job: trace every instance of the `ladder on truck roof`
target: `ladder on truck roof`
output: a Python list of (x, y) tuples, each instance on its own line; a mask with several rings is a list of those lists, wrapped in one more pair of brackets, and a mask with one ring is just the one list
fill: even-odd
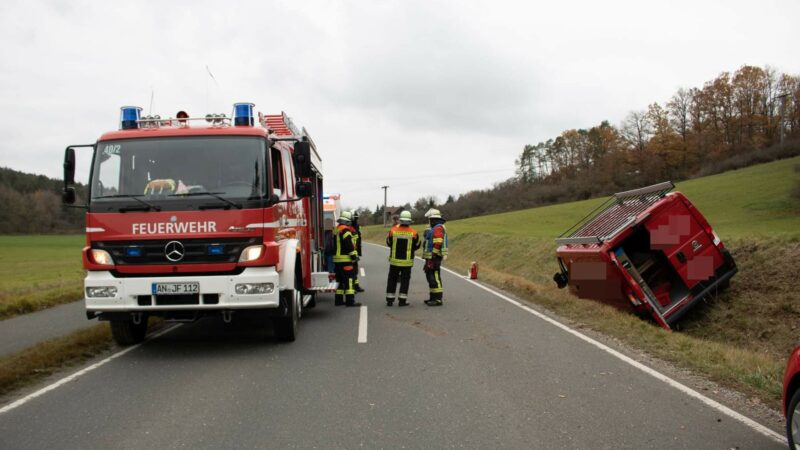
[(316, 146), (314, 141), (304, 126), (299, 131), (289, 116), (284, 112), (278, 115), (264, 115), (259, 112), (259, 121), (261, 125), (270, 130), (279, 138), (276, 140), (307, 140), (311, 145), (312, 149), (316, 152)]
[(600, 244), (632, 225), (638, 215), (663, 198), (667, 193), (673, 189), (675, 185), (670, 181), (642, 188), (617, 193), (559, 236), (556, 240), (556, 244), (563, 245)]
[(266, 128), (273, 131), (277, 136), (301, 136), (301, 133), (294, 124), (291, 119), (287, 116), (285, 112), (281, 112), (281, 114), (271, 115), (263, 115), (260, 119), (262, 125)]
[(308, 132), (305, 127), (298, 130), (291, 119), (283, 110), (281, 114), (267, 115), (259, 113), (259, 124), (271, 131), (270, 135), (275, 137), (271, 138), (276, 141), (305, 141), (309, 142), (313, 155), (312, 165), (316, 166), (318, 173), (321, 167), (321, 159), (317, 151), (315, 143)]

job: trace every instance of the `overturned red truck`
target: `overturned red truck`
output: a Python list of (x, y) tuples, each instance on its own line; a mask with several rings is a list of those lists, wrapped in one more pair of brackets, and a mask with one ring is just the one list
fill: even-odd
[(618, 193), (557, 238), (557, 258), (560, 271), (553, 276), (559, 288), (569, 286), (570, 292), (581, 298), (592, 299), (625, 309), (633, 308), (638, 313), (651, 316), (661, 326), (668, 329), (697, 302), (727, 287), (730, 279), (738, 270), (731, 255), (704, 217), (684, 195), (678, 192), (670, 192), (674, 187), (673, 183), (667, 182), (639, 189)]
[(64, 202), (71, 205), (76, 199), (74, 184), (76, 147), (86, 147), (93, 153), (86, 210), (86, 246), (83, 250), (87, 317), (109, 321), (114, 339), (123, 346), (135, 343), (145, 338), (149, 316), (157, 316), (176, 321), (193, 321), (205, 315), (219, 315), (227, 322), (250, 316), (273, 322), (275, 335), (284, 340), (294, 340), (303, 308), (315, 306), (315, 293), (331, 289), (321, 252), (323, 241), (323, 176), (317, 148), (305, 129), (299, 130), (285, 114), (254, 116), (252, 103), (237, 103), (230, 118), (221, 113), (192, 118), (182, 110), (172, 119), (141, 115), (141, 107), (122, 107), (120, 129), (105, 133), (93, 144), (67, 147), (64, 164)]

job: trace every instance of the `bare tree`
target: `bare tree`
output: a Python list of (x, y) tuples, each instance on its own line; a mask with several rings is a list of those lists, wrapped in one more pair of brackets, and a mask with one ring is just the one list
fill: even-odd
[(640, 152), (644, 151), (649, 140), (653, 133), (653, 125), (646, 111), (631, 111), (621, 125), (620, 132), (623, 137), (629, 144), (632, 148)]

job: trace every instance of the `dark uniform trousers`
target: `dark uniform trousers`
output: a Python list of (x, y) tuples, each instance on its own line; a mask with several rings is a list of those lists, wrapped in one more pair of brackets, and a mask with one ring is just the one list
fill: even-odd
[(429, 286), (430, 296), (430, 300), (443, 300), (443, 287), (441, 279), (441, 258), (433, 257), (432, 259), (427, 261), (424, 270)]
[(400, 290), (398, 298), (401, 300), (407, 300), (412, 266), (407, 267), (392, 265), (390, 263), (388, 274), (386, 296), (387, 301), (390, 300), (394, 300), (394, 296), (397, 289), (398, 280), (400, 284)]
[(348, 303), (353, 303), (355, 295), (355, 284), (354, 282), (356, 273), (352, 262), (337, 262), (334, 264), (335, 268), (335, 278), (338, 284), (335, 294), (335, 304), (341, 304), (344, 300)]

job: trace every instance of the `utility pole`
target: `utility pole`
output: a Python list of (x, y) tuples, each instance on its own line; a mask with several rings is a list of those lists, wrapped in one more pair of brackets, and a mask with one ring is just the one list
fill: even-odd
[(387, 225), (387, 190), (390, 186), (383, 186), (381, 187), (384, 191), (384, 201), (383, 222), (383, 226), (386, 227)]

